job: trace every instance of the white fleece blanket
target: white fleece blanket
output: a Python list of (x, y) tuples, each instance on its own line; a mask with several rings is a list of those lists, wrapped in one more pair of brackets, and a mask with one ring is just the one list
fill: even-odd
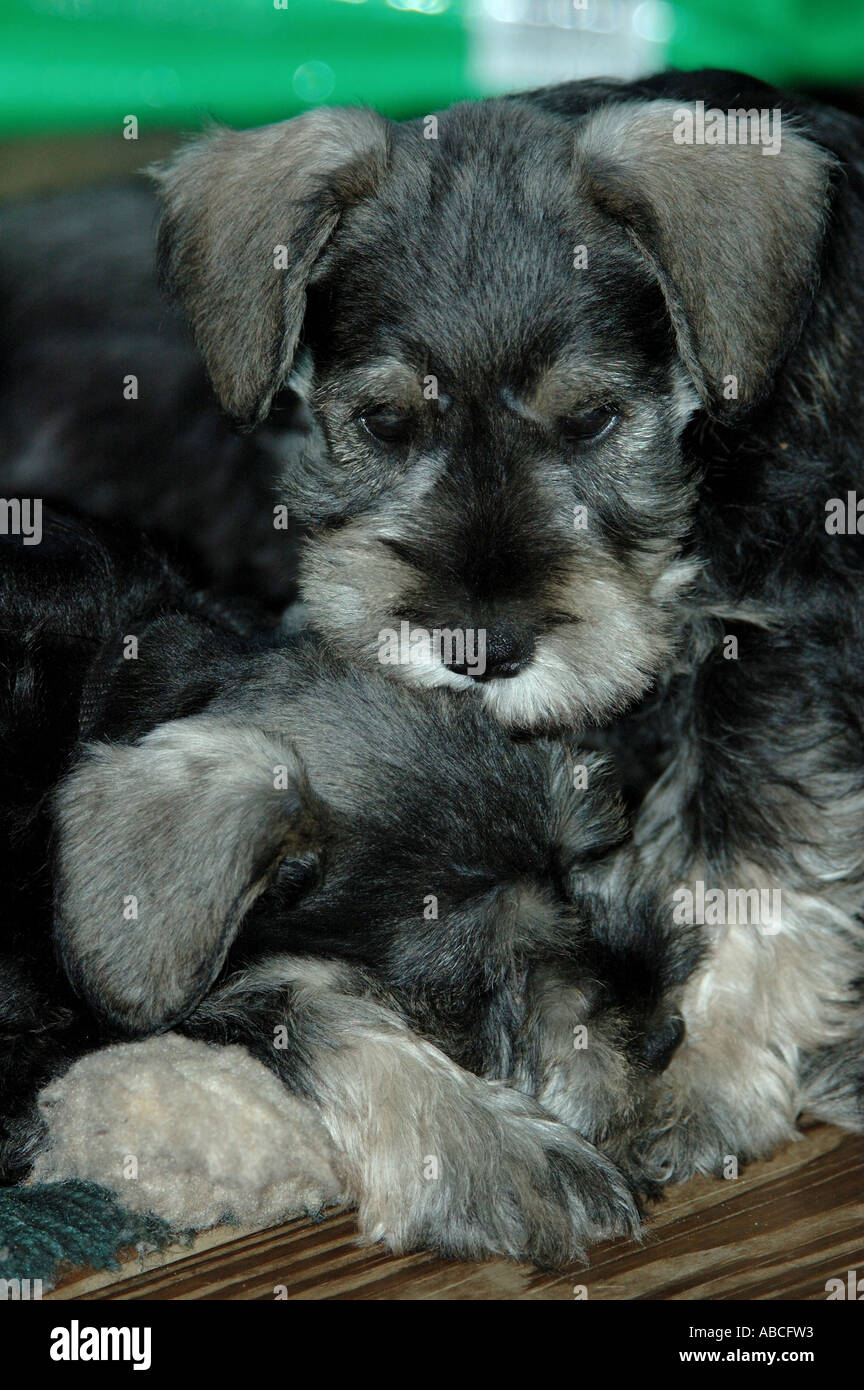
[(153, 1212), (178, 1228), (205, 1228), (228, 1218), (245, 1225), (267, 1226), (298, 1213), (313, 1212), (347, 1201), (331, 1141), (313, 1109), (288, 1093), (273, 1074), (238, 1046), (213, 1046), (170, 1033), (150, 1039), (112, 1046), (82, 1058), (40, 1093), (39, 1107), (48, 1129), (47, 1141), (36, 1161), (32, 1181), (89, 1180), (111, 1190), (128, 1210)]

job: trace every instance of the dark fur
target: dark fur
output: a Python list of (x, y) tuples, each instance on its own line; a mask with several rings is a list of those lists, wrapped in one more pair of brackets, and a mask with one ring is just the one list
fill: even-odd
[[(781, 889), (785, 916), (780, 933), (722, 931), (684, 998), (689, 1037), (668, 1069), (645, 1140), (652, 1159), (679, 1176), (765, 1151), (792, 1133), (800, 1108), (860, 1127), (860, 1007), (863, 801), (860, 538), (826, 535), (825, 502), (859, 486), (862, 401), (856, 351), (864, 330), (862, 135), (858, 120), (728, 73), (670, 74), (626, 86), (590, 82), (455, 109), (441, 116), (438, 141), (425, 141), (420, 122), (393, 125), (367, 112), (316, 112), (260, 133), (215, 132), (158, 173), (166, 211), (159, 243), (164, 276), (184, 303), (220, 399), (247, 425), (261, 419), (288, 380), (309, 398), (317, 436), (284, 473), (282, 493), (310, 533), (303, 564), (303, 594), (326, 639), (353, 660), (375, 667), (383, 625), (475, 627), (488, 633), (492, 665), (481, 682), (440, 663), (388, 673), (464, 691), (505, 724), (540, 731), (620, 720), (604, 740), (617, 750), (639, 818), (610, 882), (625, 943), (640, 931), (639, 902), (658, 895), (668, 917), (677, 885)], [(782, 108), (783, 151), (673, 147), (672, 110), (698, 98), (715, 107)], [(621, 419), (597, 444), (576, 447), (561, 422), (585, 405), (613, 403)], [(357, 419), (385, 406), (410, 420), (411, 442), (385, 448)], [(576, 368), (551, 390), (550, 371), (566, 359)], [(588, 530), (573, 531), (573, 505), (588, 507)], [(398, 371), (369, 372), (382, 354), (402, 365)], [(588, 247), (587, 269), (573, 270), (573, 248)], [(438, 379), (438, 400), (422, 396), (426, 376)], [(737, 660), (723, 656), (726, 636), (738, 639)], [(734, 400), (721, 389), (730, 372), (739, 379)]]
[[(291, 391), (282, 394), (266, 428), (251, 438), (235, 430), (220, 410), (182, 320), (158, 289), (154, 265), (157, 207), (152, 191), (142, 182), (60, 194), (0, 208), (0, 497), (22, 492), (59, 499), (99, 517), (143, 527), (213, 591), (254, 599), (275, 615), (295, 596), (298, 530), (274, 530), (275, 483), (284, 464), (305, 433), (303, 413)], [(124, 379), (131, 373), (138, 377), (138, 400), (124, 399)]]
[[(173, 1026), (211, 1042), (243, 1042), (296, 1092), (316, 1104), (344, 1157), (367, 1231), (400, 1247), (422, 1244), (471, 1256), (494, 1250), (554, 1262), (574, 1256), (594, 1235), (632, 1227), (636, 1218), (628, 1181), (554, 1113), (605, 1141), (632, 1119), (681, 1039), (673, 1005), (699, 950), (685, 939), (672, 943), (644, 905), (631, 942), (598, 892), (598, 870), (625, 831), (620, 804), (601, 763), (588, 757), (589, 787), (574, 791), (570, 765), (579, 752), (553, 743), (515, 744), (475, 707), (434, 691), (418, 697), (377, 676), (355, 673), (308, 638), (272, 650), (254, 630), (188, 588), (152, 547), (53, 512), (38, 547), (6, 539), (3, 547), (1, 736), (4, 922), (2, 951), (3, 1105), (0, 1140), (7, 1179), (17, 1175), (40, 1140), (32, 1109), (37, 1089), (79, 1054), (109, 1041)], [(418, 1166), (428, 1153), (441, 1157), (442, 1181), (424, 1184)], [(588, 1049), (574, 1050), (573, 1029), (588, 1026)], [(138, 637), (138, 659), (122, 656), (129, 634)], [(437, 899), (438, 917), (423, 916), (429, 894)], [(130, 893), (138, 900), (138, 916), (123, 916)]]
[[(858, 119), (730, 73), (672, 73), (629, 85), (589, 82), (451, 109), (430, 141), (420, 121), (395, 125), (365, 113), (318, 112), (261, 132), (215, 132), (158, 173), (166, 209), (160, 241), (165, 276), (187, 308), (213, 379), (227, 406), (249, 421), (260, 417), (296, 359), (323, 444), (284, 476), (284, 495), (312, 529), (303, 560), (303, 592), (314, 622), (353, 661), (376, 664), (384, 627), (475, 628), (488, 633), (491, 664), (479, 680), (440, 659), (385, 668), (413, 685), (442, 684), (463, 690), (507, 725), (537, 730), (602, 724), (628, 711), (607, 740), (620, 751), (640, 813), (616, 880), (619, 893), (658, 891), (671, 912), (676, 887), (782, 892), (783, 929), (722, 930), (685, 1004), (689, 1037), (666, 1074), (669, 1088), (650, 1143), (653, 1155), (677, 1176), (767, 1151), (792, 1133), (801, 1106), (860, 1128), (864, 797), (861, 537), (826, 534), (826, 502), (863, 486), (859, 451), (864, 417), (858, 349), (864, 335), (864, 140)], [(719, 109), (781, 108), (782, 148), (774, 157), (755, 145), (683, 147), (672, 142), (674, 110), (697, 99)], [(574, 444), (567, 417), (606, 402), (619, 419), (597, 443)], [(290, 250), (281, 298), (271, 253), (278, 242)], [(368, 429), (382, 414), (403, 436), (385, 442)], [(573, 530), (573, 506), (588, 507), (588, 528)], [(573, 249), (587, 247), (587, 267), (574, 270)], [(430, 374), (440, 387), (437, 401), (421, 391)]]

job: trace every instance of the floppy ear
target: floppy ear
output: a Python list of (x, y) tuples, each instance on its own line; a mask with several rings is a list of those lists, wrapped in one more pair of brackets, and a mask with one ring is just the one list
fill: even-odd
[(798, 336), (816, 287), (834, 157), (774, 114), (772, 130), (779, 130), (780, 148), (773, 152), (761, 143), (714, 144), (676, 143), (698, 119), (694, 105), (660, 101), (610, 105), (585, 118), (577, 144), (576, 167), (595, 203), (623, 225), (657, 277), (667, 303), (682, 360), (710, 414), (729, 416), (757, 401)]
[(245, 913), (270, 881), (284, 858), (307, 859), (324, 838), (320, 816), (293, 748), (276, 737), (203, 714), (161, 725), (135, 745), (97, 744), (62, 783), (56, 797), (55, 935), (67, 974), (95, 1011), (125, 1031), (142, 1032), (166, 1028), (190, 1011), (216, 978)]
[(220, 128), (150, 171), (159, 186), (165, 210), (159, 233), (159, 262), (164, 281), (183, 304), (222, 407), (246, 424), (253, 424), (266, 416), (273, 396), (289, 375), (303, 321), (307, 284), (315, 262), (331, 236), (344, 209), (372, 193), (383, 171), (388, 155), (387, 122), (366, 108), (323, 108), (275, 125), (240, 133)]

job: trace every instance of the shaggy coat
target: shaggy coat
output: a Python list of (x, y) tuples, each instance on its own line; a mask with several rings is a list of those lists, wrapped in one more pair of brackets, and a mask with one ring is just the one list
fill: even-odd
[(616, 749), (638, 818), (616, 874), (619, 903), (657, 893), (671, 922), (704, 928), (712, 949), (684, 998), (688, 1039), (666, 1074), (667, 1093), (646, 1147), (666, 1172), (681, 1177), (767, 1151), (792, 1135), (801, 1106), (855, 1128), (862, 1125), (862, 908), (864, 904), (864, 689), (860, 442), (864, 426), (858, 350), (864, 334), (864, 144), (860, 120), (730, 72), (671, 73), (628, 85), (590, 81), (453, 108), (430, 120), (393, 124), (369, 111), (323, 109), (257, 132), (216, 131), (157, 171), (165, 210), (159, 241), (164, 274), (185, 308), (219, 398), (239, 420), (261, 420), (284, 381), (304, 392), (317, 423), (321, 446), (284, 474), (283, 497), (311, 529), (302, 562), (302, 590), (312, 622), (356, 663), (377, 665), (388, 632), (483, 632), (488, 659), (482, 671), (419, 641), (384, 671), (411, 686), (446, 685), (516, 730), (570, 729)]
[(574, 1258), (596, 1237), (636, 1229), (638, 1173), (620, 1170), (587, 1139), (615, 1142), (646, 1103), (683, 1034), (674, 1003), (698, 955), (698, 941), (665, 935), (647, 906), (619, 921), (599, 893), (599, 869), (626, 832), (621, 803), (600, 759), (556, 742), (515, 743), (478, 708), (442, 691), (416, 695), (379, 675), (357, 673), (308, 638), (275, 647), (219, 606), (193, 592), (145, 541), (52, 512), (37, 547), (9, 537), (2, 545), (0, 736), (3, 926), (0, 944), (0, 1165), (7, 1181), (21, 1175), (42, 1140), (33, 1102), (40, 1087), (77, 1057), (111, 1041), (174, 1029), (206, 1042), (243, 1045), (318, 1113), (337, 1150), (366, 1235), (400, 1249), (419, 1245), (469, 1257), (497, 1252), (553, 1264)]

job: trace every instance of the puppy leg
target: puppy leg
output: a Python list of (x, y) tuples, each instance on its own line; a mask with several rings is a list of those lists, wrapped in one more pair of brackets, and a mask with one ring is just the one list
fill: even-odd
[(864, 1022), (860, 1022), (858, 1032), (848, 1039), (805, 1056), (802, 1060), (800, 1105), (802, 1111), (818, 1119), (858, 1132), (864, 1132)]
[(552, 1267), (583, 1257), (587, 1246), (599, 1238), (636, 1232), (639, 1217), (627, 1184), (609, 1160), (563, 1124), (556, 1123), (537, 1103), (500, 1083), (486, 1082), (456, 1066), (444, 1053), (411, 1031), (398, 1014), (375, 998), (358, 972), (335, 963), (276, 956), (237, 976), (205, 1000), (183, 1026), (184, 1031), (211, 1041), (242, 1042), (281, 1077), (288, 1087), (314, 1103), (341, 1157), (367, 1239), (384, 1241), (395, 1251), (429, 1246), (447, 1255), (473, 1259), (498, 1253)]
[[(802, 1055), (838, 1044), (845, 1049), (854, 1023), (854, 976), (860, 964), (854, 916), (827, 893), (823, 896), (784, 889), (782, 916), (776, 923), (736, 922), (705, 930), (710, 942), (705, 965), (696, 971), (682, 993), (682, 1011), (686, 1024), (686, 1040), (657, 1085), (654, 1106), (639, 1145), (653, 1175), (683, 1180), (697, 1172), (728, 1172), (730, 1160), (747, 1161), (765, 1156), (795, 1137), (801, 1104)], [(739, 863), (717, 881), (738, 886), (721, 889), (727, 897), (753, 883), (753, 868)]]
[[(774, 645), (767, 635), (746, 642), (742, 633), (738, 662), (716, 662), (709, 681), (692, 687), (703, 703), (686, 712), (694, 741), (682, 749), (645, 803), (627, 859), (620, 862), (609, 891), (622, 893), (621, 878), (657, 893), (671, 919), (701, 922), (708, 949), (704, 964), (693, 973), (682, 996), (687, 1038), (666, 1073), (654, 1119), (645, 1137), (647, 1150), (672, 1177), (728, 1169), (729, 1159), (764, 1156), (796, 1133), (802, 1056), (848, 1040), (858, 1028), (856, 979), (862, 976), (864, 932), (859, 914), (864, 896), (864, 771), (854, 707), (820, 691), (815, 671), (795, 666), (806, 643), (793, 651)], [(770, 699), (761, 684), (771, 672)]]

